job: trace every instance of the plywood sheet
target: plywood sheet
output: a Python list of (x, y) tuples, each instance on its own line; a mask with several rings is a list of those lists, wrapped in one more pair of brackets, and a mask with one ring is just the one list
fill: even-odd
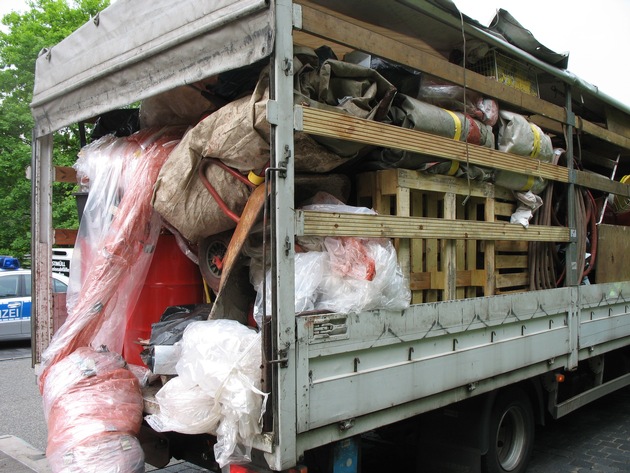
[(600, 225), (598, 237), (598, 252), (596, 266), (596, 282), (600, 283), (630, 280), (630, 266), (627, 262), (630, 249), (630, 227), (626, 226)]

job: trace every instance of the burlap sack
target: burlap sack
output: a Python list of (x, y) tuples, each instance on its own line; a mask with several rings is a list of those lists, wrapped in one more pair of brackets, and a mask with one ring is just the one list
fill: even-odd
[[(270, 126), (266, 118), (266, 106), (269, 99), (269, 72), (267, 68), (261, 74), (253, 94), (231, 102), (210, 115), (190, 130), (172, 153), (160, 172), (153, 196), (153, 206), (162, 217), (193, 243), (205, 237), (234, 228), (235, 224), (223, 211), (198, 178), (197, 171), (202, 156), (219, 159), (228, 166), (246, 175), (251, 171), (261, 171), (270, 160)], [(303, 87), (312, 89), (313, 98), (308, 99), (310, 106), (317, 106), (319, 100), (325, 101), (322, 106), (331, 107), (327, 103), (338, 104), (343, 99), (342, 110), (366, 118), (374, 118), (387, 112), (395, 89), (374, 71), (350, 64), (336, 64), (340, 61), (326, 61), (319, 70), (309, 75), (311, 82), (299, 74), (295, 81)], [(346, 162), (355, 155), (355, 151), (341, 155), (326, 148), (304, 133), (295, 133), (295, 172), (327, 172)], [(207, 168), (206, 177), (233, 212), (240, 215), (250, 193), (249, 188), (215, 165)], [(339, 149), (347, 150), (352, 143), (336, 140)], [(307, 98), (301, 94), (297, 94), (303, 102)], [(349, 98), (347, 94), (359, 94)]]
[[(204, 135), (209, 124), (205, 120), (196, 127), (190, 130), (171, 154), (161, 170), (154, 189), (152, 204), (156, 211), (170, 224), (174, 227), (187, 239), (194, 244), (202, 238), (234, 228), (237, 224), (228, 217), (202, 183), (198, 176), (198, 167), (202, 158), (206, 140)], [(208, 166), (205, 176), (222, 198), (229, 209), (239, 216), (242, 211), (250, 193), (249, 188), (224, 170), (216, 166)]]

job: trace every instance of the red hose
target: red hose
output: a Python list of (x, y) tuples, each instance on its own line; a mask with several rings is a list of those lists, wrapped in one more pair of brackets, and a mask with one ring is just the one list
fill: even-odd
[(234, 169), (229, 167), (219, 160), (214, 158), (207, 158), (205, 157), (201, 159), (198, 168), (198, 172), (200, 180), (215, 200), (223, 212), (236, 223), (240, 221), (240, 216), (234, 213), (227, 205), (206, 177), (205, 172), (209, 165), (216, 165), (246, 185), (253, 189), (257, 186), (251, 182), (244, 176)]
[(589, 223), (591, 228), (591, 252), (590, 263), (588, 267), (584, 272), (582, 276), (583, 278), (587, 276), (594, 268), (596, 263), (598, 243), (598, 231), (596, 217), (596, 212), (597, 206), (594, 198), (591, 192), (587, 190), (587, 195), (589, 199), (591, 208), (591, 212), (590, 219)]

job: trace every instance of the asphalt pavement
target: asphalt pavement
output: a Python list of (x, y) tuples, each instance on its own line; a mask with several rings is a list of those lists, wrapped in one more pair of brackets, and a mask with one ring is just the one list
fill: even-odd
[[(527, 473), (630, 473), (630, 388), (624, 388), (565, 417), (537, 429), (534, 451)], [(0, 473), (51, 473), (44, 456), (47, 432), (41, 402), (30, 360), (30, 347), (0, 344), (0, 436)], [(210, 471), (185, 462), (175, 460), (165, 468), (156, 469), (147, 465), (147, 471), (158, 473), (185, 473)], [(472, 473), (476, 470), (469, 464), (453, 461), (439, 469), (439, 473)], [(433, 473), (418, 464), (417, 473)], [(397, 458), (391, 458), (394, 465)]]

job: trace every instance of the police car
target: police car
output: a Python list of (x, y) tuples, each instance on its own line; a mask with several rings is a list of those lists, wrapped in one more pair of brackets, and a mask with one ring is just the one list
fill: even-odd
[[(30, 339), (31, 335), (31, 270), (21, 269), (10, 270), (0, 269), (0, 341)], [(67, 292), (68, 277), (53, 272), (53, 292)]]

